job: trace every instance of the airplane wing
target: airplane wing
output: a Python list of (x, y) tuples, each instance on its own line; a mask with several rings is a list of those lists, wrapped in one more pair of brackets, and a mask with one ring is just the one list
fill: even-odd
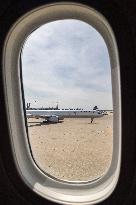
[(60, 121), (58, 120), (62, 120), (65, 119), (61, 116), (53, 115), (36, 115), (27, 113), (27, 115), (26, 113), (27, 118), (38, 118), (36, 119), (41, 118), (47, 120), (47, 122), (56, 122), (56, 123)]

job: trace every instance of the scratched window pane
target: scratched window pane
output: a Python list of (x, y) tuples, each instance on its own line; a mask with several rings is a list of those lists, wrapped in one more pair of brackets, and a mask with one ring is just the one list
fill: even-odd
[(22, 73), (26, 108), (26, 112), (28, 131), (28, 136), (33, 157), (36, 163), (41, 170), (49, 175), (62, 180), (73, 181), (89, 181), (97, 179), (101, 177), (106, 173), (110, 166), (112, 156), (113, 134), (113, 115), (112, 94), (111, 73), (110, 60), (106, 44), (100, 33), (95, 30), (92, 26), (82, 21), (69, 19), (70, 20), (60, 20), (48, 23), (35, 30), (27, 39), (24, 45), (22, 55)]

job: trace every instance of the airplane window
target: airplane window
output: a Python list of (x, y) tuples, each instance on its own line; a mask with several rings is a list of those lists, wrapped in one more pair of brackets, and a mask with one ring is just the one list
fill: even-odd
[[(83, 21), (68, 19), (66, 20), (59, 20), (45, 24), (30, 34), (23, 47), (22, 56), (22, 73), (26, 107), (26, 111), (28, 131), (28, 136), (33, 157), (39, 168), (45, 173), (58, 179), (69, 181), (89, 181), (100, 178), (106, 173), (110, 166), (112, 155), (113, 133), (113, 115), (112, 96), (111, 73), (110, 60), (106, 44), (99, 32), (91, 26)], [(84, 111), (78, 111), (82, 109)]]
[(14, 160), (16, 170), (21, 180), (30, 188), (32, 192), (56, 203), (65, 204), (96, 204), (104, 200), (109, 197), (115, 188), (118, 181), (120, 171), (121, 155), (121, 90), (119, 57), (117, 44), (113, 29), (106, 18), (98, 11), (86, 5), (64, 2), (44, 5), (28, 12), (23, 16), (18, 19), (9, 31), (3, 49), (3, 58), (2, 71), (8, 123), (12, 153)]

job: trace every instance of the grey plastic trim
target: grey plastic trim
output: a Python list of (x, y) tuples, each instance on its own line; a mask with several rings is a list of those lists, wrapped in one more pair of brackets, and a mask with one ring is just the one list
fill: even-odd
[[(120, 73), (118, 51), (116, 41), (112, 29), (106, 19), (100, 13), (93, 9), (84, 5), (66, 2), (64, 3), (56, 3), (40, 7), (27, 13), (23, 16), (13, 25), (8, 34), (5, 43), (3, 51), (3, 76), (8, 122), (11, 140), (13, 155), (17, 169), (23, 181), (35, 192), (43, 197), (55, 202), (63, 204), (95, 204), (104, 200), (112, 193), (116, 186), (119, 177), (121, 158), (121, 100), (120, 77)], [(112, 88), (113, 92), (113, 107), (114, 111), (113, 128), (113, 154), (111, 164), (105, 175), (97, 180), (85, 183), (69, 183), (65, 181), (61, 181), (44, 174), (36, 165), (33, 160), (31, 155), (26, 131), (23, 107), (21, 90), (20, 75), (19, 61), (21, 49), (26, 39), (33, 30), (46, 23), (61, 19), (76, 19), (84, 21), (94, 27), (103, 37), (107, 45), (109, 53), (111, 65)]]

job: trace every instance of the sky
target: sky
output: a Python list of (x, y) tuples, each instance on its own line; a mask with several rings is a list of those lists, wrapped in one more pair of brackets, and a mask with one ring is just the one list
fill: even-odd
[(110, 61), (108, 51), (105, 43), (102, 37), (93, 27), (86, 23), (78, 20), (68, 19), (70, 20), (59, 20), (45, 24), (36, 30), (27, 38), (23, 47), (22, 60), (23, 86), (24, 84), (25, 101), (31, 103), (31, 107), (55, 107), (57, 103), (60, 108), (77, 108), (92, 109), (96, 104), (101, 109), (112, 109), (112, 94)]

